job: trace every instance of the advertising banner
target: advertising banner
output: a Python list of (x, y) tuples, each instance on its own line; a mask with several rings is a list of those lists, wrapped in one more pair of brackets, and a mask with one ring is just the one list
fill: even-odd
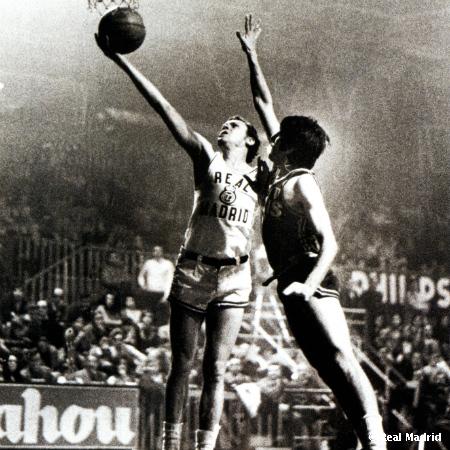
[[(436, 304), (439, 308), (444, 309), (450, 308), (450, 279), (446, 277), (435, 279), (429, 276), (423, 275), (418, 275), (412, 284), (410, 278), (404, 274), (367, 272), (359, 270), (354, 270), (351, 274), (352, 285), (356, 293), (360, 295), (369, 288), (369, 282), (370, 278), (377, 280), (377, 290), (383, 294), (382, 302), (393, 305), (398, 304), (409, 304), (417, 309), (421, 309), (426, 310), (432, 300), (436, 300)], [(410, 289), (415, 294), (411, 296), (406, 295)]]
[(0, 384), (0, 448), (53, 448), (57, 449), (68, 448), (136, 449), (138, 445), (139, 411), (139, 389), (132, 387), (85, 386), (63, 386)]

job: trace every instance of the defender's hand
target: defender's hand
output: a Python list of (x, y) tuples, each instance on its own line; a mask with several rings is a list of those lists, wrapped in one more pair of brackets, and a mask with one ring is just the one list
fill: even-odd
[(243, 35), (239, 30), (236, 34), (241, 44), (243, 50), (247, 53), (251, 52), (256, 50), (256, 43), (259, 36), (261, 32), (260, 21), (261, 20), (257, 20), (254, 24), (253, 19), (251, 13), (245, 16), (245, 32)]
[(257, 171), (255, 179), (253, 180), (247, 175), (243, 175), (247, 181), (252, 189), (256, 192), (261, 200), (265, 200), (267, 195), (269, 186), (273, 180), (272, 173), (269, 168), (266, 162), (259, 157), (258, 156), (257, 163)]
[(302, 297), (305, 301), (309, 301), (313, 295), (315, 291), (314, 289), (307, 285), (303, 283), (298, 282), (294, 282), (289, 285), (283, 290), (283, 294), (287, 296), (292, 295)]

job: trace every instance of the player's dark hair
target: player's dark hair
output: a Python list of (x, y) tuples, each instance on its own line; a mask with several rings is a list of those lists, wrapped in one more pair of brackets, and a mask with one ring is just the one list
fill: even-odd
[(246, 162), (251, 163), (257, 155), (260, 144), (260, 142), (256, 128), (249, 122), (241, 116), (236, 115), (229, 118), (228, 120), (238, 120), (244, 123), (247, 127), (247, 136), (254, 139), (254, 144), (250, 145), (247, 144), (247, 151)]
[(315, 119), (305, 116), (288, 116), (282, 119), (280, 126), (280, 136), (283, 148), (287, 150), (293, 147), (298, 150), (288, 155), (288, 159), (295, 163), (299, 163), (306, 168), (312, 168), (319, 157), (323, 152), (330, 139), (328, 135)]

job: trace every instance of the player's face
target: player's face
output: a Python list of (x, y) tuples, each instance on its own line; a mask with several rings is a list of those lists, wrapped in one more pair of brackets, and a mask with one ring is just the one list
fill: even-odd
[(278, 137), (272, 145), (272, 149), (269, 158), (274, 162), (275, 166), (281, 167), (285, 167), (287, 170), (291, 170), (295, 168), (289, 161), (288, 155), (289, 155), (298, 149), (294, 147), (290, 147), (286, 146), (281, 137)]
[(281, 166), (285, 163), (286, 155), (281, 150), (280, 140), (279, 136), (273, 144), (272, 143), (272, 148), (269, 157), (272, 162), (277, 166)]
[(244, 145), (247, 138), (247, 125), (240, 120), (236, 119), (230, 119), (224, 123), (218, 135), (218, 145), (227, 145), (240, 146)]
[(285, 166), (287, 167), (287, 157), (291, 152), (295, 150), (294, 148), (286, 148), (283, 144), (282, 140), (279, 136), (272, 145), (272, 149), (269, 157), (276, 166), (280, 167)]

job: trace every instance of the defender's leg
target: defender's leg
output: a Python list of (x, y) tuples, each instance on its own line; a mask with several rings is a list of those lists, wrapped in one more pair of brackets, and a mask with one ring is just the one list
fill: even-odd
[(344, 314), (339, 302), (336, 298), (318, 298), (314, 297), (308, 302), (293, 297), (285, 300), (285, 309), (290, 327), (303, 352), (313, 366), (318, 370), (319, 374), (332, 390), (352, 424), (364, 448), (382, 450), (386, 448), (381, 420), (378, 409), (377, 400), (372, 386), (353, 353), (349, 331)]

